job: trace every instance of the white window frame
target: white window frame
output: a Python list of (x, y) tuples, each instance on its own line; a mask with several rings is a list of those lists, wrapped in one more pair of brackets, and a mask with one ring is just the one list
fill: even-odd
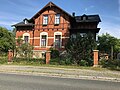
[(40, 34), (40, 47), (42, 47), (44, 46), (41, 46), (41, 43), (42, 35), (46, 35), (47, 36), (46, 39), (46, 46), (45, 46), (47, 49), (48, 41), (48, 33), (46, 32), (41, 32)]
[(43, 25), (48, 25), (48, 15), (43, 15)]
[(61, 36), (60, 45), (60, 49), (62, 46), (62, 32), (57, 31), (59, 32), (54, 32), (54, 48), (55, 46), (55, 37), (56, 35), (60, 35)]
[(55, 17), (55, 25), (59, 25), (60, 23), (60, 14), (56, 14)]
[[(28, 36), (28, 43), (30, 43), (30, 34), (28, 33), (24, 33), (23, 36), (22, 40), (23, 39), (24, 41), (24, 37), (27, 36)], [(25, 41), (24, 42), (25, 44)]]

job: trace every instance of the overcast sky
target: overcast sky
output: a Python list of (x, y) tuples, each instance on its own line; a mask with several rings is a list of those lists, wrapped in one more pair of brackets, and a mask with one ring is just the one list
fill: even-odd
[(69, 13), (72, 14), (73, 11), (74, 13), (75, 11), (76, 15), (80, 15), (87, 14), (87, 15), (94, 14), (99, 14), (102, 21), (99, 25), (99, 26), (101, 29), (99, 33), (99, 34), (106, 33), (106, 32), (118, 38), (120, 38), (120, 0), (1, 0), (0, 3), (0, 26), (6, 27), (8, 29), (12, 30), (11, 25), (12, 25), (21, 21), (25, 18), (30, 18), (46, 5), (49, 1), (51, 1)]

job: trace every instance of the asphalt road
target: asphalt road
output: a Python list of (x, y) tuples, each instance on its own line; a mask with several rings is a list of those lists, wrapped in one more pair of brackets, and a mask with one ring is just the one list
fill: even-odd
[(120, 90), (120, 82), (116, 82), (102, 81), (89, 80), (75, 79), (64, 78), (48, 77), (40, 76), (24, 75), (20, 75), (10, 74), (6, 74), (0, 73), (0, 90)]

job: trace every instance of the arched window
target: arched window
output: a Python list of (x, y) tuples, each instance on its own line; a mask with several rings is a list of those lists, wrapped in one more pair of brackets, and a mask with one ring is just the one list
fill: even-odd
[(41, 32), (40, 35), (40, 47), (47, 47), (48, 37), (48, 33), (46, 32)]
[(25, 43), (30, 43), (30, 34), (28, 33), (24, 33), (23, 35), (23, 39)]
[(61, 48), (62, 44), (62, 32), (54, 32), (54, 47), (57, 48)]

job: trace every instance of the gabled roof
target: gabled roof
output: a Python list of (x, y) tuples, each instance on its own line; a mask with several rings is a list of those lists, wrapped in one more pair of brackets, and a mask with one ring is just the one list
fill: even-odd
[[(101, 22), (99, 15), (85, 15), (85, 14), (81, 16), (75, 16), (76, 23), (77, 22)], [(83, 19), (83, 17), (86, 17), (86, 19)]]
[[(76, 20), (74, 21), (78, 23), (83, 22), (99, 22), (97, 23), (101, 22), (99, 15), (85, 15), (85, 14), (81, 16), (73, 16), (68, 13), (56, 5), (52, 2), (50, 2), (45, 6), (37, 13), (30, 19), (29, 20), (25, 18), (23, 21), (14, 25), (11, 26), (33, 26), (34, 25), (33, 22), (34, 24), (34, 19), (38, 17), (39, 17), (40, 14), (46, 9), (52, 7), (56, 7), (57, 8), (66, 14), (72, 19), (70, 20)], [(25, 24), (25, 20), (29, 21), (27, 22), (29, 23)], [(87, 19), (82, 18), (84, 17)]]
[(72, 17), (71, 15), (56, 5), (52, 2), (50, 2), (45, 6), (37, 13), (33, 16), (30, 20), (37, 18), (47, 7), (55, 7), (59, 9), (69, 16)]

